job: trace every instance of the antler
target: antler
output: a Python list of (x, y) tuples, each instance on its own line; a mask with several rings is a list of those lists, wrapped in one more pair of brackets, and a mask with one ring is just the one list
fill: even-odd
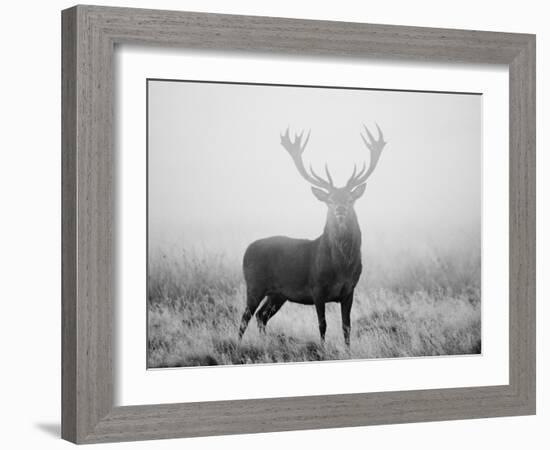
[(299, 135), (295, 133), (294, 141), (291, 141), (289, 133), (289, 128), (287, 128), (285, 134), (281, 136), (281, 145), (287, 150), (300, 174), (303, 178), (311, 184), (320, 188), (327, 190), (334, 188), (333, 181), (327, 166), (325, 164), (325, 171), (328, 181), (317, 175), (310, 165), (310, 173), (305, 169), (302, 158), (302, 155), (309, 140), (310, 132), (309, 132), (302, 146), (303, 130)]
[(375, 169), (381, 154), (382, 150), (386, 144), (384, 140), (382, 132), (377, 123), (376, 125), (378, 132), (378, 139), (375, 139), (366, 126), (364, 124), (363, 126), (368, 137), (368, 140), (361, 132), (361, 138), (370, 152), (370, 161), (368, 170), (366, 170), (366, 164), (364, 163), (359, 173), (356, 173), (356, 166), (354, 166), (354, 170), (350, 178), (347, 183), (346, 187), (351, 189), (365, 182)]

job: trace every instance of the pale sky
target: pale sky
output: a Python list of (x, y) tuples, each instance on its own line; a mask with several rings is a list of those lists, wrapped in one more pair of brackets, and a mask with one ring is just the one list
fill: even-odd
[(280, 133), (290, 126), (292, 131), (311, 130), (311, 137), (303, 158), (320, 172), (327, 161), (337, 185), (344, 185), (355, 163), (368, 162), (369, 154), (359, 135), (365, 123), (373, 132), (378, 122), (387, 143), (377, 168), (368, 181), (365, 194), (355, 205), (365, 244), (379, 249), (413, 247), (421, 244), (441, 246), (462, 245), (462, 237), (471, 233), (479, 239), (481, 199), (481, 118), (482, 96), (477, 95), (222, 84), (164, 81), (149, 81), (149, 249), (176, 247), (212, 250), (240, 258), (247, 244), (258, 238), (274, 235), (314, 238), (322, 234), (327, 208), (314, 197), (307, 182), (300, 177), (289, 156), (280, 144)]

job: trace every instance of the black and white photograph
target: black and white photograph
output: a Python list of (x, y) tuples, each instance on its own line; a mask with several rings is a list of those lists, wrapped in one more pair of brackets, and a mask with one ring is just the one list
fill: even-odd
[(269, 363), (290, 363), (332, 360), (481, 354), (481, 227), (482, 95), (476, 93), (399, 91), (335, 86), (300, 86), (151, 79), (147, 80), (148, 185), (147, 312), (147, 367), (154, 368)]
[(66, 450), (69, 445), (93, 445), (92, 449), (278, 450), (295, 449), (335, 450), (343, 446), (390, 450), (546, 449), (550, 419), (549, 359), (550, 285), (550, 200), (547, 124), (550, 114), (550, 31), (544, 2), (463, 1), (455, 4), (434, 1), (334, 2), (225, 0), (104, 0), (98, 4), (35, 0), (3, 3), (2, 50), (2, 253), (3, 294), (2, 449)]

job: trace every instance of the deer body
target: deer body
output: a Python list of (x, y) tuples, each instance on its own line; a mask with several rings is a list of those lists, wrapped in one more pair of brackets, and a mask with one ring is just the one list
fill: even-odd
[(321, 292), (323, 302), (340, 302), (341, 298), (352, 291), (357, 283), (361, 272), (361, 256), (360, 251), (361, 237), (357, 222), (354, 224), (358, 227), (345, 233), (332, 235), (326, 228), (322, 235), (315, 240), (295, 239), (282, 236), (277, 236), (259, 240), (251, 244), (246, 251), (243, 260), (243, 270), (247, 286), (254, 292), (262, 292), (264, 296), (279, 295), (292, 302), (312, 305)]
[[(288, 132), (281, 138), (282, 144), (292, 157), (301, 175), (316, 187), (312, 187), (313, 194), (328, 207), (327, 217), (323, 234), (315, 240), (297, 239), (281, 236), (276, 236), (258, 240), (248, 246), (243, 259), (243, 271), (247, 289), (247, 304), (243, 314), (239, 331), (239, 339), (244, 333), (250, 319), (255, 312), (260, 330), (265, 332), (267, 323), (286, 301), (315, 306), (317, 314), (321, 341), (324, 342), (326, 329), (325, 304), (329, 302), (339, 302), (341, 306), (343, 332), (346, 345), (350, 346), (350, 316), (354, 291), (362, 271), (361, 254), (361, 232), (353, 206), (355, 201), (363, 195), (365, 188), (365, 181), (374, 168), (384, 144), (381, 132), (378, 142), (367, 132), (372, 141), (365, 141), (371, 152), (371, 163), (367, 173), (364, 168), (357, 174), (355, 169), (346, 186), (341, 188), (334, 187), (327, 167), (326, 171), (328, 182), (314, 173), (310, 174), (304, 169), (301, 157), (309, 136), (302, 147), (301, 136), (296, 136), (294, 143), (289, 140)], [(267, 298), (258, 311), (258, 308), (265, 297)]]

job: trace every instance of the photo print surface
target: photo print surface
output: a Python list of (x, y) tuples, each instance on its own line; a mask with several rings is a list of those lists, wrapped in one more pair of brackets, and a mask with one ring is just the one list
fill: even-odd
[(481, 354), (481, 250), (482, 96), (475, 93), (425, 92), (338, 87), (299, 86), (148, 79), (147, 84), (147, 368), (304, 362), (355, 359)]

